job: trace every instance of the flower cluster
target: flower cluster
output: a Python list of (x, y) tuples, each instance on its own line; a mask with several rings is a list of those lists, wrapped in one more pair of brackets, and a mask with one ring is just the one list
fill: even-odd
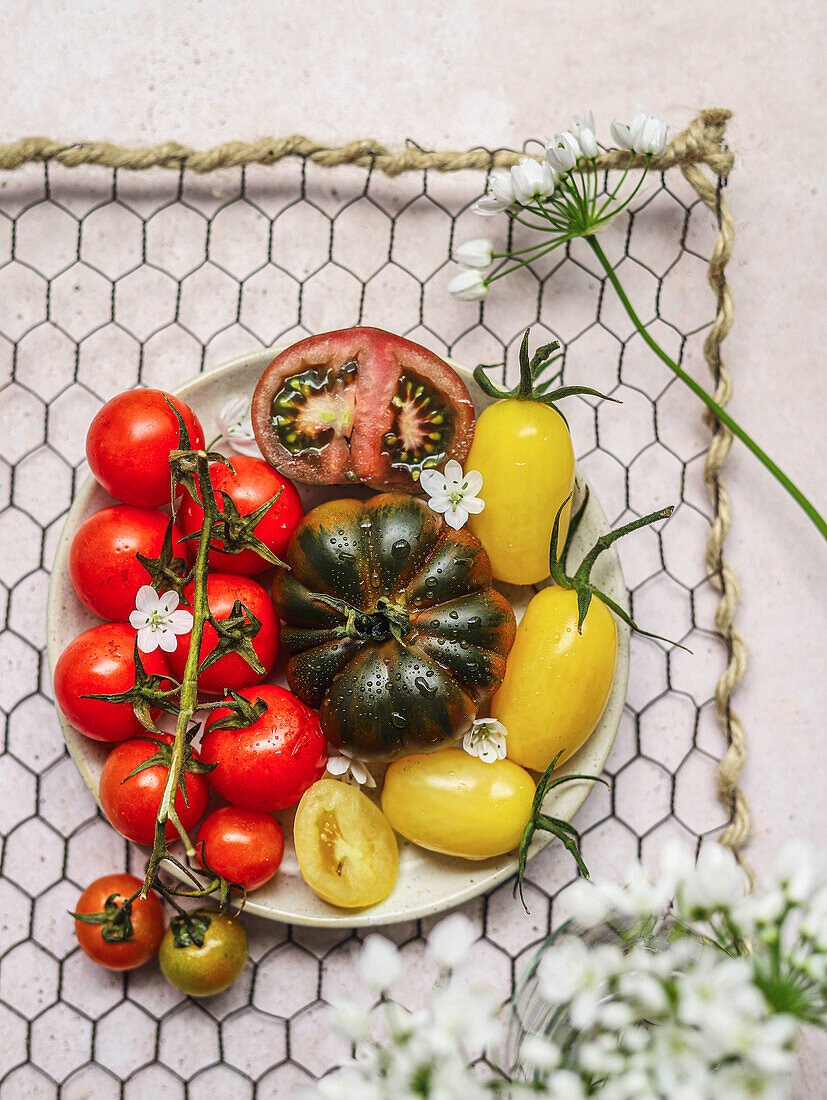
[[(366, 939), (358, 968), (367, 993), (360, 999), (351, 993), (332, 1007), (333, 1024), (338, 1032), (357, 1046), (356, 1057), (307, 1092), (308, 1100), (422, 1100), (481, 1100), (492, 1095), (484, 1080), (476, 1077), (471, 1067), (488, 1045), (500, 1037), (499, 1002), (489, 988), (470, 988), (456, 972), (467, 957), (476, 937), (471, 921), (456, 913), (435, 926), (428, 940), (428, 954), (440, 971), (440, 978), (423, 1009), (411, 1012), (388, 997), (401, 972), (401, 958), (394, 944), (375, 934)], [(380, 998), (379, 1009), (372, 1013), (370, 1001)]]
[(493, 1056), (505, 1048), (506, 1023), (491, 992), (470, 987), (455, 970), (466, 958), (476, 937), (469, 921), (455, 914), (434, 927), (427, 949), (443, 973), (425, 1008), (412, 1013), (388, 998), (402, 968), (397, 948), (379, 936), (368, 937), (360, 962), (360, 974), (380, 1008), (349, 998), (334, 1008), (334, 1027), (357, 1047), (354, 1059), (317, 1085), (309, 1095), (317, 1100), (478, 1100), (493, 1096), (578, 1100), (596, 1096), (601, 1100), (781, 1100), (788, 1095), (796, 1029), (801, 1022), (827, 1027), (827, 884), (817, 876), (812, 856), (800, 846), (787, 846), (779, 855), (767, 886), (748, 895), (746, 879), (730, 851), (709, 843), (695, 863), (687, 849), (667, 848), (658, 879), (651, 879), (638, 864), (624, 886), (576, 882), (567, 895), (573, 920), (542, 947), (511, 1010), (512, 1068), (491, 1069)]
[[(491, 282), (529, 263), (573, 237), (590, 235), (601, 230), (630, 202), (640, 185), (623, 201), (618, 201), (618, 193), (626, 174), (606, 199), (599, 199), (596, 190), (596, 172), (582, 171), (581, 162), (593, 162), (599, 153), (593, 114), (588, 111), (575, 118), (571, 129), (556, 134), (546, 147), (544, 161), (526, 156), (510, 169), (495, 169), (491, 174), (486, 192), (474, 205), (474, 213), (488, 217), (504, 212), (524, 226), (552, 233), (552, 240), (517, 253), (495, 253), (493, 242), (486, 238), (476, 238), (461, 245), (454, 255), (463, 270), (449, 282), (448, 289), (458, 300), (471, 301), (486, 297)], [(647, 168), (652, 156), (662, 156), (666, 146), (666, 124), (641, 112), (628, 124), (615, 120), (611, 127), (612, 135), (620, 149), (631, 152), (627, 172), (636, 154), (647, 156)], [(503, 261), (493, 274), (486, 274), (496, 260)]]
[[(565, 1075), (567, 1099), (598, 1095), (604, 1100), (625, 1100), (640, 1096), (703, 1100), (724, 1096), (737, 1100), (753, 1097), (782, 1098), (788, 1094), (796, 1030), (799, 1022), (827, 1025), (827, 884), (818, 885), (813, 859), (803, 847), (789, 844), (781, 851), (767, 886), (749, 896), (745, 877), (730, 851), (711, 843), (702, 849), (696, 865), (687, 849), (676, 846), (665, 851), (659, 878), (652, 880), (637, 866), (626, 887), (576, 882), (568, 896), (574, 926), (587, 934), (585, 940), (569, 933), (559, 937), (538, 964), (539, 984), (550, 1005), (566, 1007), (542, 1035), (533, 1035), (523, 1060), (533, 1059), (538, 1068), (556, 1064)], [(566, 1053), (572, 1033), (577, 1035), (576, 1054)], [(610, 938), (595, 935), (597, 928), (613, 930)], [(548, 1095), (557, 1097), (554, 1073)], [(671, 897), (665, 916), (658, 916)]]

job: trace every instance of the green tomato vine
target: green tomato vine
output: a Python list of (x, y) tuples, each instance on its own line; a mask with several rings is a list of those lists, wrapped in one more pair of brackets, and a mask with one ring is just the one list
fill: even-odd
[[(100, 923), (120, 940), (130, 938), (132, 929), (129, 918), (132, 902), (155, 889), (177, 910), (175, 946), (203, 945), (208, 920), (191, 918), (176, 898), (200, 899), (217, 894), (220, 912), (227, 908), (232, 891), (240, 891), (244, 904), (245, 890), (211, 869), (203, 857), (204, 869), (195, 870), (189, 863), (197, 853), (174, 808), (178, 789), (187, 803), (187, 774), (206, 774), (215, 766), (195, 759), (191, 744), (201, 725), (193, 720), (197, 712), (222, 707), (231, 712), (222, 724), (224, 728), (242, 729), (258, 720), (268, 708), (261, 698), (252, 703), (230, 689), (220, 701), (207, 702), (198, 698), (198, 675), (227, 654), (236, 653), (260, 675), (265, 671), (252, 645), (262, 623), (237, 599), (227, 619), (215, 619), (208, 606), (207, 589), (209, 551), (217, 542), (225, 553), (236, 554), (250, 548), (272, 564), (287, 568), (254, 534), (254, 528), (279, 497), (281, 491), (251, 514), (242, 516), (227, 493), (214, 491), (209, 475), (212, 463), (231, 464), (219, 452), (191, 449), (186, 425), (175, 407), (170, 403), (179, 425), (179, 446), (170, 453), (171, 517), (158, 558), (138, 556), (158, 594), (173, 590), (181, 596), (185, 587), (192, 585), (192, 631), (182, 680), (145, 673), (136, 637), (134, 652), (135, 684), (123, 693), (90, 696), (110, 703), (128, 703), (158, 750), (129, 775), (152, 766), (165, 766), (167, 774), (155, 821), (154, 839), (141, 888), (119, 905), (108, 903), (105, 912), (76, 917), (90, 923)], [(187, 538), (198, 539), (193, 567), (176, 554), (171, 538), (179, 488), (187, 492), (204, 511), (202, 527)], [(176, 716), (176, 731), (172, 745), (161, 739), (151, 713), (155, 709)], [(172, 823), (185, 848), (186, 863), (168, 848), (166, 837), (167, 824)], [(217, 646), (201, 661), (200, 656), (204, 627), (208, 623), (216, 630)], [(175, 869), (187, 879), (187, 886), (173, 886), (159, 878), (165, 864)]]

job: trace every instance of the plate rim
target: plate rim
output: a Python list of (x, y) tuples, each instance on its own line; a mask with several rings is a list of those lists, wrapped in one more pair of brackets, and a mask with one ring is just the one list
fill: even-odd
[[(345, 910), (330, 906), (330, 915), (304, 914), (255, 900), (255, 893), (246, 900), (245, 911), (257, 916), (291, 925), (319, 928), (344, 928), (379, 927), (422, 918), (448, 911), (496, 888), (516, 872), (518, 864), (517, 854), (508, 853), (506, 857), (495, 857), (490, 861), (455, 860), (459, 865), (480, 867), (483, 862), (496, 863), (490, 875), (435, 901), (419, 903), (397, 912), (375, 913), (376, 907), (359, 910)], [(77, 525), (75, 517), (98, 484), (91, 472), (77, 490), (63, 524), (52, 564), (48, 590), (46, 619), (48, 663), (52, 682), (57, 659), (55, 623), (60, 613), (58, 579), (67, 575), (69, 547)], [(186, 401), (192, 390), (259, 362), (263, 369), (271, 359), (291, 344), (280, 344), (246, 353), (205, 369), (170, 392)], [(613, 702), (617, 708), (617, 720), (599, 765), (602, 771), (616, 738), (625, 705), (629, 672), (630, 631), (625, 623), (618, 621), (618, 650), (615, 677), (604, 715)], [(100, 809), (97, 786), (80, 749), (86, 738), (75, 729), (53, 701), (67, 748), (96, 805)], [(579, 811), (594, 785), (594, 781), (577, 780), (571, 784), (568, 791), (577, 790), (576, 804), (566, 813), (569, 820)], [(460, 376), (467, 385), (476, 386), (471, 372), (465, 365), (445, 356), (441, 356)], [(529, 861), (549, 844), (552, 838), (545, 833), (535, 837), (529, 852)], [(608, 527), (608, 521), (598, 496), (592, 490), (590, 500), (601, 526)], [(628, 609), (628, 597), (621, 563), (613, 547), (616, 568), (623, 585), (623, 607)], [(590, 487), (589, 480), (577, 464), (576, 477), (582, 485)], [(135, 845), (148, 853), (148, 847)], [(569, 760), (574, 761), (582, 749)]]

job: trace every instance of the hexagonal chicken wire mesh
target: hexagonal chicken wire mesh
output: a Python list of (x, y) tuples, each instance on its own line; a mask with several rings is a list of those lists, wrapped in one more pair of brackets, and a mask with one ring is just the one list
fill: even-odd
[[(241, 981), (225, 993), (199, 1004), (168, 987), (151, 965), (127, 976), (98, 970), (79, 952), (67, 911), (94, 876), (142, 861), (100, 816), (62, 742), (45, 657), (45, 606), (50, 564), (74, 491), (85, 476), (84, 439), (91, 416), (111, 394), (140, 383), (172, 389), (194, 374), (245, 351), (360, 322), (396, 331), (468, 364), (504, 362), (512, 378), (521, 332), (533, 323), (535, 340), (554, 335), (565, 348), (564, 380), (594, 386), (623, 401), (622, 406), (576, 397), (565, 405), (579, 458), (612, 521), (621, 522), (672, 502), (677, 511), (659, 531), (643, 530), (619, 547), (635, 615), (641, 623), (689, 645), (694, 655), (635, 637), (627, 706), (606, 770), (612, 790), (596, 786), (577, 817), (592, 874), (610, 876), (638, 853), (649, 859), (675, 834), (696, 843), (720, 830), (728, 816), (716, 798), (716, 767), (725, 747), (712, 699), (726, 654), (714, 627), (715, 594), (703, 564), (711, 513), (701, 474), (709, 438), (696, 405), (643, 345), (581, 241), (506, 281), (485, 304), (459, 304), (446, 294), (453, 244), (481, 231), (470, 209), (482, 186), (481, 174), (412, 172), (393, 180), (357, 167), (326, 171), (300, 159), (265, 168), (227, 169), (203, 176), (165, 171), (73, 170), (37, 163), (0, 178), (0, 362), (6, 384), (2, 392), (0, 571), (4, 631), (0, 640), (0, 703), (5, 723), (5, 752), (0, 758), (2, 857), (0, 884), (0, 1097), (99, 1098), (276, 1097), (322, 1073), (347, 1052), (323, 1022), (324, 1001), (347, 986), (360, 934), (293, 928), (250, 918), (251, 961)], [(702, 340), (716, 309), (704, 281), (716, 229), (713, 217), (677, 172), (653, 177), (635, 204), (601, 239), (633, 301), (665, 347), (693, 373), (703, 376)], [(550, 846), (529, 866), (528, 917), (512, 898), (510, 883), (464, 907), (481, 931), (474, 964), (506, 996), (523, 959), (564, 915), (573, 866), (560, 847)], [(413, 1006), (427, 996), (431, 981), (421, 939), (434, 919), (388, 927), (410, 963), (401, 998)]]

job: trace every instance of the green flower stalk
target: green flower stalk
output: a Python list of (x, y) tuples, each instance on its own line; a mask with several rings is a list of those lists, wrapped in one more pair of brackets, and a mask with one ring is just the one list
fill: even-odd
[[(474, 212), (484, 217), (503, 213), (519, 224), (543, 234), (537, 243), (518, 251), (497, 253), (488, 238), (478, 238), (461, 245), (455, 254), (463, 269), (447, 286), (457, 300), (474, 301), (484, 299), (493, 283), (580, 236), (591, 248), (635, 328), (656, 355), (757, 458), (803, 510), (826, 540), (827, 522), (814, 505), (748, 433), (654, 339), (627, 296), (617, 273), (595, 236), (632, 202), (643, 184), (654, 157), (662, 155), (666, 146), (666, 124), (640, 113), (629, 125), (615, 121), (610, 129), (617, 146), (629, 151), (629, 161), (609, 194), (599, 194), (595, 160), (599, 152), (590, 111), (574, 121), (573, 130), (559, 134), (547, 145), (545, 162), (526, 156), (509, 171), (500, 168), (491, 173), (486, 194), (474, 205)], [(637, 167), (640, 156), (645, 158), (640, 176), (630, 192), (621, 198), (621, 191), (632, 167)]]

